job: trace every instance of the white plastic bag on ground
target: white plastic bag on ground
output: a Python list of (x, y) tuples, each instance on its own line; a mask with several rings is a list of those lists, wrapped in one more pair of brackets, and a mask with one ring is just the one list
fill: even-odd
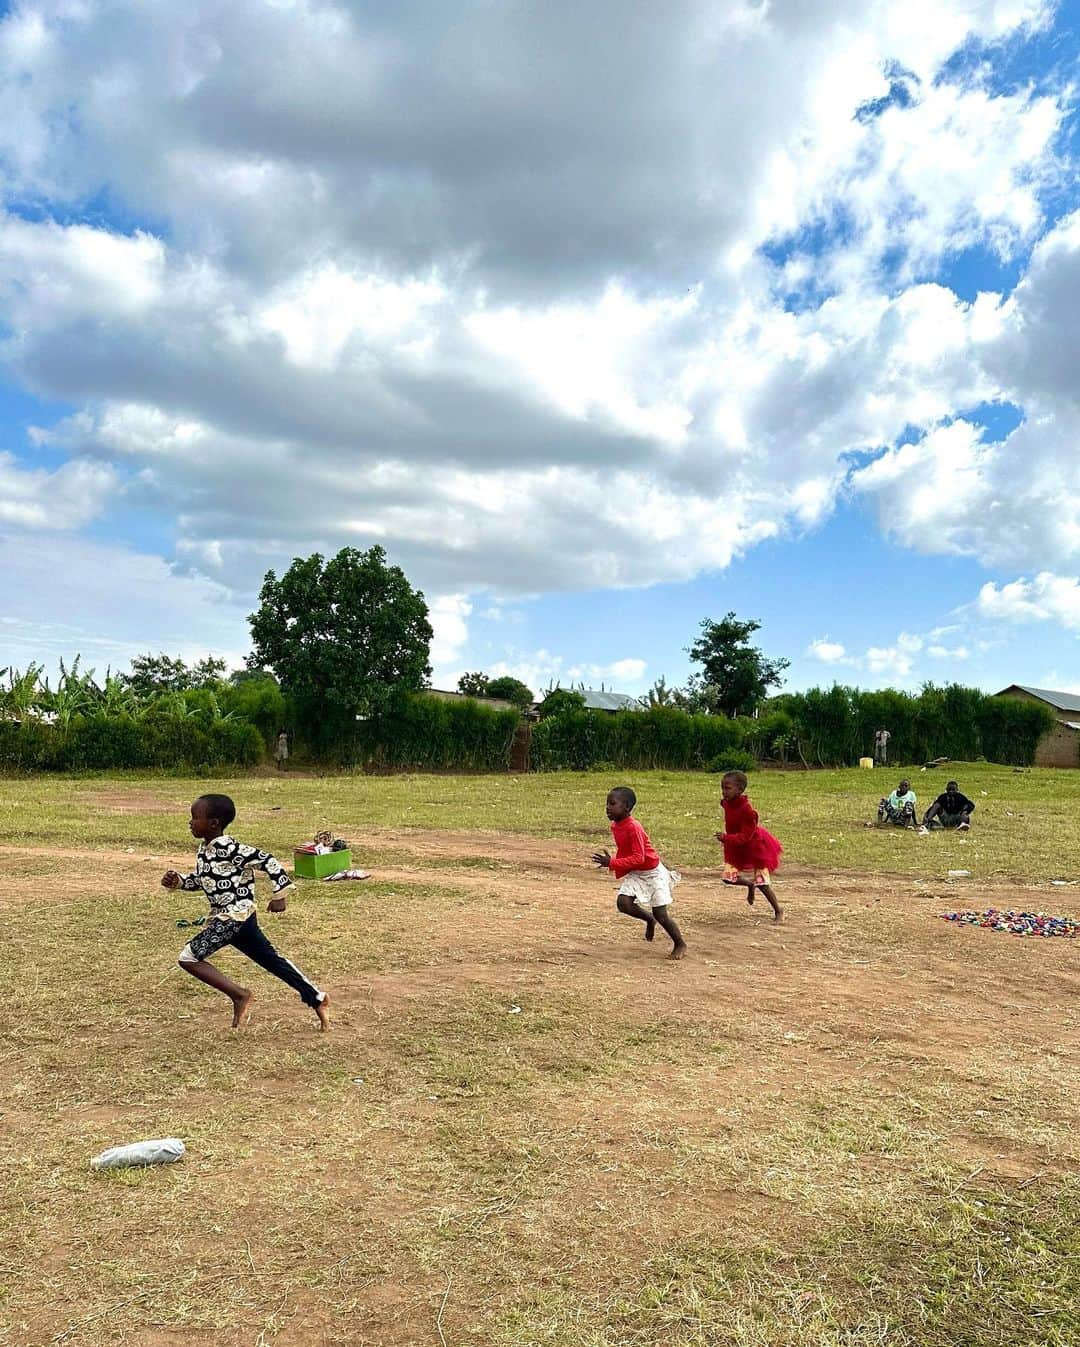
[(178, 1137), (146, 1140), (105, 1150), (91, 1160), (90, 1166), (93, 1170), (110, 1168), (147, 1166), (176, 1163), (186, 1154), (184, 1144)]

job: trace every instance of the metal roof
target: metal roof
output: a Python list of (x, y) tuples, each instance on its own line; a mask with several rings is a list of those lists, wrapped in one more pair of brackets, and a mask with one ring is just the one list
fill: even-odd
[(1007, 692), (1015, 688), (1040, 699), (1059, 710), (1074, 713), (1080, 713), (1080, 695), (1013, 684), (1002, 691)]
[[(631, 710), (637, 710), (641, 709), (639, 700), (631, 695), (613, 692), (588, 689), (579, 690), (584, 698), (586, 709), (596, 709), (608, 711)], [(1076, 709), (1080, 710), (1080, 703)]]

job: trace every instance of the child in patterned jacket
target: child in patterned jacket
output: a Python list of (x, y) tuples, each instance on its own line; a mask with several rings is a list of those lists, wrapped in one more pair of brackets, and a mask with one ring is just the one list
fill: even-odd
[(254, 868), (262, 869), (274, 886), (275, 896), (268, 905), (268, 911), (281, 912), (287, 907), (283, 891), (292, 885), (290, 878), (278, 861), (269, 853), (236, 841), (224, 831), (236, 817), (235, 805), (228, 796), (212, 794), (199, 797), (191, 806), (190, 830), (200, 843), (194, 872), (182, 875), (170, 869), (160, 881), (165, 889), (203, 890), (210, 904), (210, 918), (179, 954), (180, 967), (231, 998), (234, 1006), (232, 1027), (239, 1027), (249, 1018), (253, 993), (230, 979), (210, 962), (211, 955), (230, 944), (295, 990), (318, 1017), (321, 1031), (329, 1028), (329, 999), (292, 962), (280, 954), (258, 926), (254, 896)]

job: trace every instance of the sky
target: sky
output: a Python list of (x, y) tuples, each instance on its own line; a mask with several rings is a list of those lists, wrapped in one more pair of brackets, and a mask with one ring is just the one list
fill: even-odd
[(844, 683), (917, 689), (926, 680), (1080, 690), (1080, 190), (1077, 174), (1080, 0), (575, 0), (416, 0), (410, 5), (312, 0), (0, 0), (0, 666), (73, 657), (102, 670), (151, 649), (242, 664), (262, 576), (298, 557), (379, 543), (427, 597), (433, 618), (433, 684), (451, 688), (465, 669), (642, 693), (660, 676), (677, 685), (692, 671), (686, 652), (704, 618), (756, 618), (764, 651), (790, 660), (786, 688)]

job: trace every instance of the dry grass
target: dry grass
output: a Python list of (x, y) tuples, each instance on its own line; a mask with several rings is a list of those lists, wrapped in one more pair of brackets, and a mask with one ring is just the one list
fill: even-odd
[[(179, 918), (197, 914), (195, 896), (157, 889), (159, 872), (192, 851), (181, 810), (198, 786), (174, 781), (0, 783), (0, 930), (6, 975), (0, 993), (0, 1163), (3, 1167), (0, 1339), (17, 1347), (180, 1344), (196, 1333), (215, 1344), (626, 1347), (832, 1347), (1074, 1344), (1078, 1339), (1077, 948), (948, 927), (906, 879), (791, 869), (784, 879), (791, 924), (777, 931), (691, 863), (678, 903), (693, 957), (676, 967), (613, 914), (610, 887), (581, 861), (599, 832), (595, 779), (235, 782), (243, 835), (281, 850), (323, 819), (355, 839), (377, 879), (363, 885), (306, 885), (268, 929), (281, 948), (332, 992), (338, 1018), (327, 1037), (289, 992), (224, 955), (258, 992), (251, 1029), (231, 1034), (222, 1001), (174, 968)], [(715, 780), (647, 781), (656, 827), (693, 861)], [(189, 1158), (170, 1169), (91, 1174), (86, 1159), (107, 1144), (158, 1134), (184, 1137)], [(1076, 912), (1072, 890), (1041, 887), (1031, 902)], [(1001, 903), (1015, 890), (988, 882), (954, 892)], [(882, 837), (866, 833), (857, 866), (872, 871)], [(798, 830), (776, 822), (794, 857)]]

